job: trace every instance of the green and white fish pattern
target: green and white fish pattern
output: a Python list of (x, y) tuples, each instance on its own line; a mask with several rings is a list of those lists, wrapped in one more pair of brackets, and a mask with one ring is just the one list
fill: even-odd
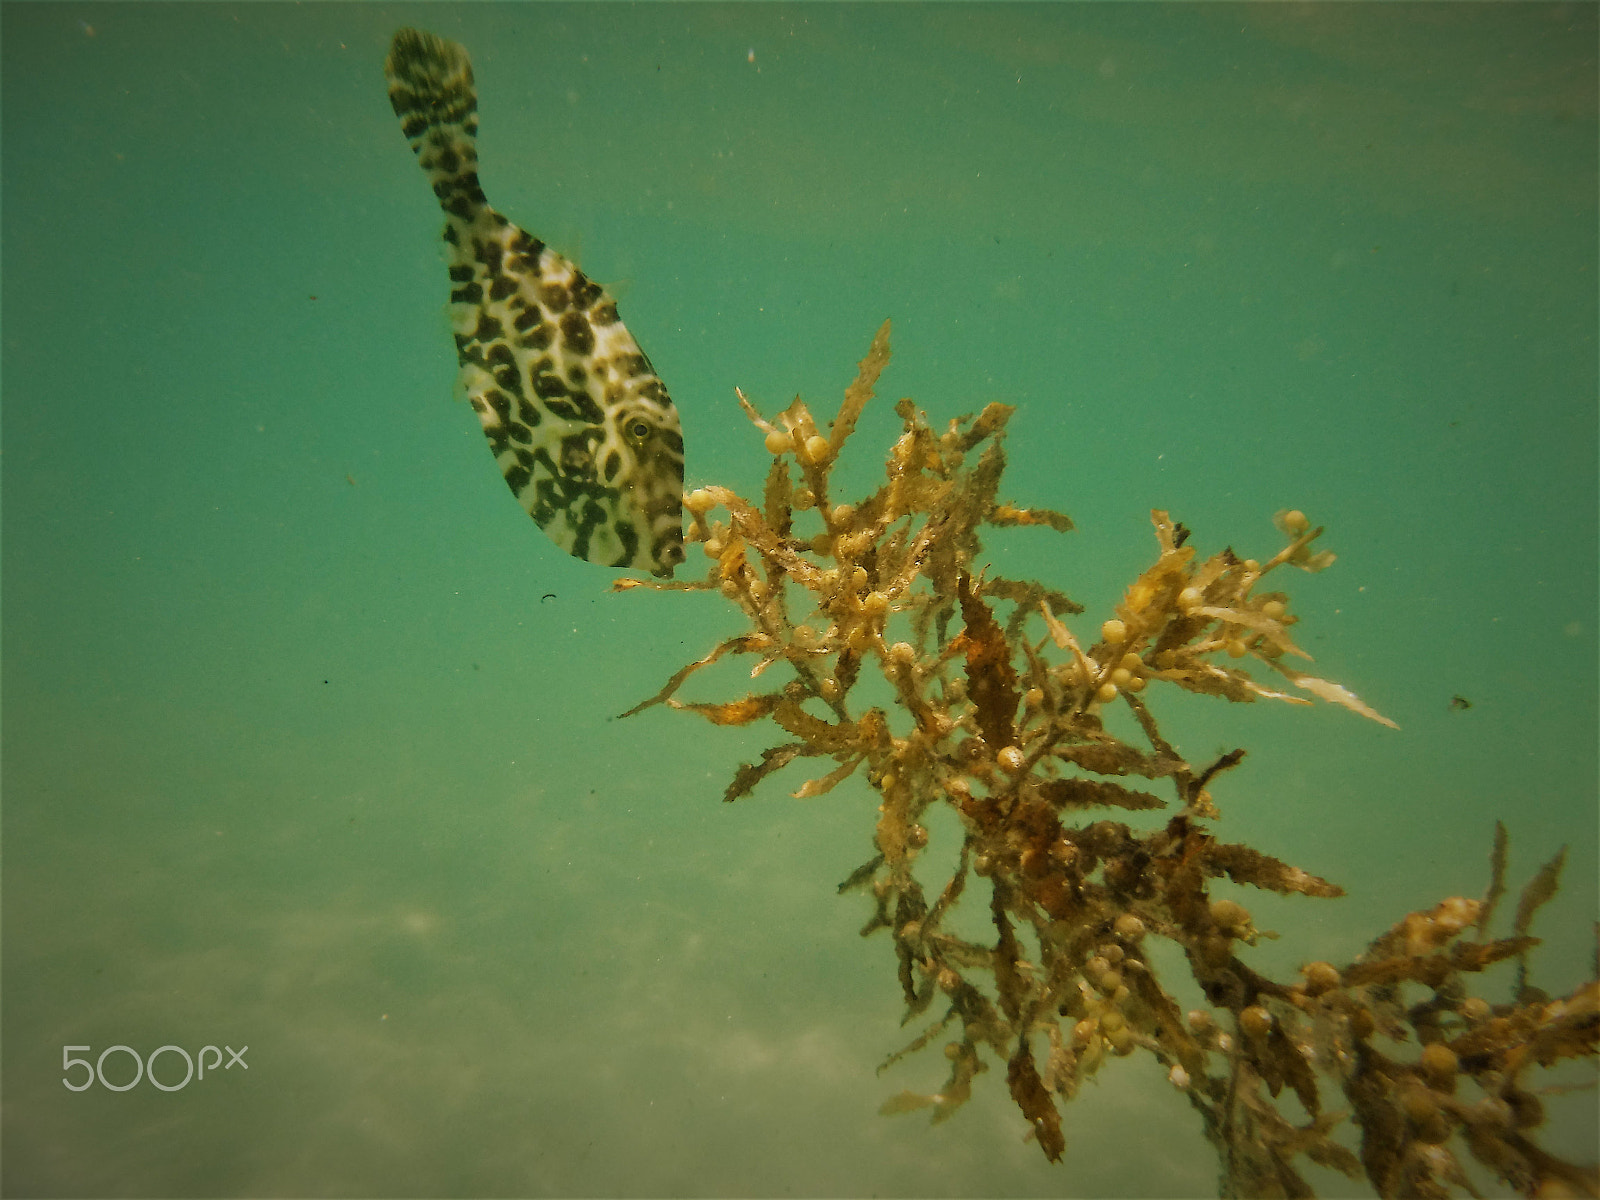
[(678, 412), (649, 361), (619, 318), (614, 300), (566, 258), (491, 208), (479, 184), (476, 144), (477, 100), (470, 60), (461, 45), (407, 27), (394, 35), (385, 67), (391, 104), (446, 216), (444, 232), (452, 286), (450, 302), (462, 384), (508, 485), (537, 524), (565, 551), (588, 561), (669, 576), (684, 557), (682, 529), (683, 444)]

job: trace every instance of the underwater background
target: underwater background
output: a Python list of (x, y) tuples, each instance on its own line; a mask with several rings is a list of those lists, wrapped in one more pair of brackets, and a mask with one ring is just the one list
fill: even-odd
[[(1155, 552), (1148, 510), (1170, 509), (1201, 551), (1274, 552), (1273, 511), (1304, 508), (1341, 558), (1328, 573), (1291, 579), (1300, 645), (1401, 730), (1332, 707), (1238, 706), (1153, 688), (1150, 707), (1191, 758), (1242, 745), (1250, 757), (1217, 785), (1218, 831), (1344, 885), (1341, 901), (1253, 896), (1257, 924), (1282, 933), (1244, 958), (1281, 975), (1312, 957), (1346, 961), (1405, 912), (1486, 887), (1494, 820), (1510, 828), (1513, 888), (1568, 843), (1562, 893), (1539, 916), (1532, 982), (1565, 993), (1594, 970), (1597, 816), (1596, 8), (1591, 5), (286, 5), (9, 3), (0, 8), (0, 383), (3, 387), (3, 1192), (18, 1196), (942, 1195), (1209, 1196), (1217, 1169), (1197, 1118), (1147, 1055), (1111, 1062), (1065, 1111), (1066, 1160), (1046, 1164), (992, 1069), (949, 1122), (876, 1115), (885, 1098), (944, 1079), (936, 1053), (873, 1072), (907, 1037), (888, 936), (857, 938), (871, 905), (834, 887), (870, 855), (876, 800), (861, 779), (813, 801), (791, 800), (798, 769), (725, 806), (726, 781), (772, 739), (659, 709), (614, 719), (741, 625), (716, 595), (610, 594), (614, 572), (561, 554), (510, 497), (454, 384), (438, 209), (389, 109), (381, 66), (393, 30), (410, 23), (464, 43), (477, 70), (483, 183), (493, 205), (608, 284), (682, 412), (689, 479), (758, 494), (768, 459), (732, 388), (772, 414), (797, 393), (828, 415), (883, 318), (893, 318), (894, 358), (840, 468), (838, 498), (872, 487), (908, 394), (938, 423), (994, 400), (1016, 404), (1003, 498), (1070, 512), (1078, 531), (1002, 530), (981, 560), (1070, 592), (1089, 633)], [(177, 1091), (63, 1087), (63, 1047), (249, 1047)], [(1597, 1104), (1592, 1090), (1552, 1100), (1548, 1148), (1593, 1162)], [(1309, 1167), (1322, 1195), (1363, 1195), (1359, 1185)], [(739, 667), (684, 694), (729, 699)], [(1510, 969), (1483, 978), (1489, 1000), (1509, 998)]]

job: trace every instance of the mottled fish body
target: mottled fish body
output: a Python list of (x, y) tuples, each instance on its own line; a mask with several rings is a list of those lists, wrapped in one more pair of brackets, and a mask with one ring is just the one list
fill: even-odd
[(476, 147), (477, 100), (470, 62), (462, 46), (408, 27), (395, 34), (386, 64), (390, 101), (446, 215), (452, 318), (463, 386), (508, 485), (535, 522), (564, 550), (588, 561), (668, 575), (683, 560), (682, 521), (683, 443), (677, 410), (649, 361), (618, 317), (615, 301), (570, 261), (490, 208), (479, 184)]

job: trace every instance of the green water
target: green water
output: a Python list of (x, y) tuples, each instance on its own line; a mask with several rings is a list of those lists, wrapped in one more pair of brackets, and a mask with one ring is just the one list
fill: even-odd
[[(1589, 973), (1596, 902), (1596, 9), (1592, 6), (494, 6), (5, 4), (3, 34), (4, 742), (4, 1191), (10, 1195), (1210, 1195), (1216, 1168), (1189, 1110), (1146, 1055), (1114, 1063), (1067, 1110), (1065, 1164), (1046, 1165), (992, 1070), (951, 1122), (875, 1115), (886, 1096), (942, 1082), (938, 1052), (873, 1075), (905, 1037), (889, 942), (856, 937), (868, 908), (833, 887), (869, 855), (874, 802), (861, 782), (803, 803), (779, 779), (734, 807), (718, 799), (734, 768), (773, 740), (658, 709), (621, 723), (615, 716), (738, 626), (717, 598), (608, 594), (614, 573), (561, 555), (510, 498), (453, 383), (438, 213), (389, 109), (380, 64), (394, 28), (414, 23), (465, 43), (478, 71), (484, 187), (497, 207), (608, 282), (683, 413), (690, 481), (757, 490), (767, 460), (732, 399), (736, 384), (770, 413), (799, 391), (829, 413), (880, 321), (893, 317), (895, 359), (852, 447), (848, 491), (868, 486), (906, 394), (941, 420), (996, 399), (1014, 403), (1007, 495), (1071, 512), (1080, 532), (997, 537), (985, 560), (1071, 591), (1090, 631), (1153, 552), (1148, 509), (1170, 509), (1205, 551), (1273, 552), (1272, 511), (1297, 506), (1328, 527), (1335, 568), (1290, 581), (1317, 666), (1400, 723), (1399, 733), (1339, 711), (1151, 699), (1185, 752), (1243, 744), (1252, 755), (1218, 790), (1220, 830), (1344, 884), (1345, 901), (1251, 902), (1259, 923), (1285, 932), (1252, 960), (1285, 974), (1307, 957), (1348, 958), (1407, 910), (1484, 889), (1493, 820), (1510, 826), (1515, 883), (1569, 842), (1564, 892), (1542, 915), (1534, 982), (1565, 992)], [(249, 1050), (176, 1092), (64, 1088), (63, 1046)], [(1557, 1104), (1550, 1145), (1593, 1160), (1594, 1093)], [(737, 695), (737, 670), (707, 681), (699, 699)], [(1313, 1168), (1325, 1195), (1362, 1192)]]

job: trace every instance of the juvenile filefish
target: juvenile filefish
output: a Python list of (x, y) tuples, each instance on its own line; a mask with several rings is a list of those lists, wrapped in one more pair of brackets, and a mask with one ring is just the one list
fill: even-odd
[(615, 567), (634, 567), (667, 577), (684, 557), (682, 533), (683, 444), (678, 412), (649, 361), (619, 319), (614, 300), (567, 259), (490, 207), (478, 181), (476, 144), (477, 100), (470, 60), (461, 45), (406, 27), (394, 35), (385, 66), (391, 104), (444, 212), (452, 318), (463, 390), (477, 415), (505, 480), (524, 508), (555, 543), (578, 558)]

